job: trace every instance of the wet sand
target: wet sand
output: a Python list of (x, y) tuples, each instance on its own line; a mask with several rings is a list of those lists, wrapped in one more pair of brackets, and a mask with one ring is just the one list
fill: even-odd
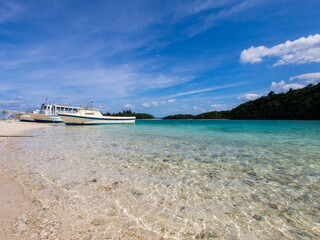
[[(38, 207), (39, 207), (37, 202), (32, 201), (24, 192), (23, 186), (14, 179), (18, 176), (13, 176), (10, 172), (10, 164), (5, 154), (0, 154), (0, 231), (1, 233), (0, 238), (1, 240), (30, 239), (30, 235), (28, 235), (28, 216), (32, 216)], [(10, 145), (15, 137), (28, 137), (32, 136), (27, 132), (35, 129), (51, 126), (50, 125), (24, 122), (4, 121), (0, 121), (0, 151), (5, 152), (10, 154)]]

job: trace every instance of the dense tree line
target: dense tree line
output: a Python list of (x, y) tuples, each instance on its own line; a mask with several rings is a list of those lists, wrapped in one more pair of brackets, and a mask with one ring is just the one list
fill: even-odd
[(316, 85), (311, 84), (304, 88), (295, 90), (290, 89), (287, 93), (276, 94), (272, 91), (268, 95), (255, 100), (244, 103), (235, 108), (230, 111), (216, 111), (204, 113), (197, 115), (184, 114), (166, 116), (164, 119), (265, 119), (310, 120), (320, 120), (320, 82)]
[(256, 100), (247, 102), (238, 106), (230, 111), (230, 119), (277, 119), (300, 120), (313, 120), (320, 119), (320, 82), (316, 85), (311, 84), (304, 88), (295, 90), (290, 89), (287, 93), (274, 94), (274, 92), (270, 92), (268, 96), (262, 97)]
[(194, 116), (194, 119), (228, 119), (230, 114), (230, 111), (212, 111), (210, 112), (204, 113)]
[(209, 112), (196, 115), (186, 114), (170, 115), (166, 117), (163, 118), (166, 119), (228, 119), (230, 111), (211, 111), (213, 112)]
[(193, 115), (189, 114), (180, 114), (176, 115), (170, 115), (163, 118), (164, 119), (193, 119), (194, 117)]
[(119, 116), (126, 117), (135, 116), (137, 120), (138, 119), (154, 119), (156, 118), (152, 115), (144, 113), (137, 113), (133, 112), (130, 110), (123, 110), (122, 112), (116, 113), (112, 113), (108, 112), (103, 114), (105, 116)]

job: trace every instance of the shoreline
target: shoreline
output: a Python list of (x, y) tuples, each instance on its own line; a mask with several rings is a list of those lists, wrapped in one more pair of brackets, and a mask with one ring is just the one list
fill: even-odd
[[(32, 200), (26, 193), (22, 184), (17, 181), (17, 176), (11, 173), (9, 158), (1, 154), (0, 163), (1, 168), (0, 173), (0, 225), (1, 239), (30, 239), (31, 237), (28, 231), (29, 228), (28, 223), (28, 217), (34, 214), (37, 210), (39, 206), (38, 202)], [(30, 122), (0, 121), (0, 152), (7, 153), (4, 155), (9, 155), (12, 150), (12, 144), (14, 144), (14, 138), (34, 137), (29, 132), (35, 129), (50, 127), (48, 124), (39, 124)]]

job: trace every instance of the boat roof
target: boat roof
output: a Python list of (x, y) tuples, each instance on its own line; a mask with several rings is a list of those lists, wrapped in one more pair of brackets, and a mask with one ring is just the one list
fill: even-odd
[(52, 106), (59, 107), (68, 108), (83, 109), (83, 107), (79, 107), (64, 105), (62, 105), (54, 103), (43, 103), (42, 106)]

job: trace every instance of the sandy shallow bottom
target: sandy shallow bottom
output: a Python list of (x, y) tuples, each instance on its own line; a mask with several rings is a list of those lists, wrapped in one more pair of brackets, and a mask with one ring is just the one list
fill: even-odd
[(13, 236), (30, 239), (228, 239), (317, 239), (320, 235), (319, 212), (320, 208), (319, 159), (319, 138), (314, 126), (302, 133), (287, 134), (246, 134), (228, 133), (229, 129), (221, 133), (215, 131), (213, 136), (205, 136), (207, 130), (203, 132), (200, 138), (196, 135), (186, 135), (182, 132), (175, 132), (176, 126), (167, 132), (162, 128), (139, 125), (135, 126), (81, 127), (67, 127), (60, 125), (49, 128), (35, 130), (31, 133), (38, 137), (15, 140), (14, 144), (6, 144), (2, 154), (2, 164), (7, 170), (6, 174), (21, 184), (19, 190), (31, 205), (27, 205), (25, 213), (17, 213), (7, 230)]
[(37, 129), (49, 127), (51, 125), (45, 124), (40, 124), (24, 122), (6, 121), (0, 121), (0, 233), (1, 231), (0, 240), (29, 239), (32, 234), (29, 230), (30, 222), (41, 208), (41, 204), (27, 194), (26, 194), (24, 186), (19, 181), (19, 176), (16, 175), (18, 165), (14, 162), (20, 160), (14, 158), (11, 153), (15, 151), (14, 143), (18, 136), (20, 138), (27, 137), (31, 137), (30, 131)]

